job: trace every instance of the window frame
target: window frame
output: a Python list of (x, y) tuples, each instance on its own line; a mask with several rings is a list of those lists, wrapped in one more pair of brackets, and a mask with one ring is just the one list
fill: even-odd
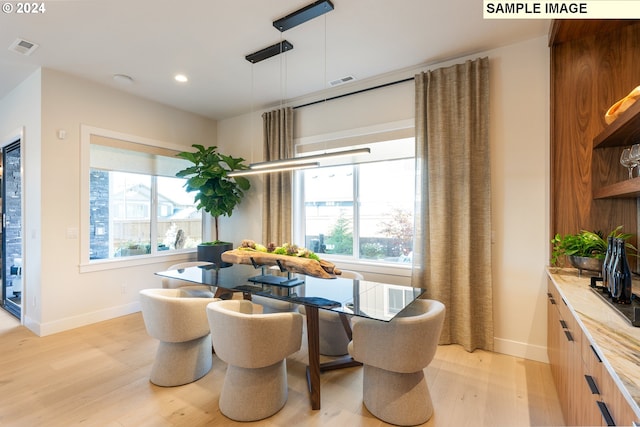
[[(296, 155), (307, 155), (318, 150), (355, 148), (375, 144), (375, 143), (407, 138), (415, 138), (415, 121), (411, 119), (348, 130), (333, 133), (300, 138), (294, 140)], [(353, 233), (354, 245), (354, 255), (322, 254), (323, 258), (339, 264), (345, 268), (351, 268), (378, 273), (389, 273), (407, 277), (411, 274), (412, 263), (398, 263), (360, 259), (359, 231), (355, 223), (360, 221), (355, 221)], [(293, 226), (293, 238), (295, 243), (304, 247), (306, 235), (304, 196), (304, 171), (296, 171), (294, 176), (292, 212)], [(354, 219), (359, 216), (359, 203), (354, 203)], [(359, 173), (356, 173), (353, 184), (355, 194)], [(338, 162), (327, 166), (335, 166), (345, 163)], [(366, 160), (354, 164), (370, 162)]]
[[(80, 230), (76, 233), (80, 238), (79, 271), (83, 273), (113, 269), (159, 262), (183, 260), (186, 254), (196, 253), (197, 248), (190, 248), (170, 251), (169, 253), (159, 253), (164, 251), (137, 256), (90, 260), (90, 212), (90, 182), (88, 178), (91, 171), (90, 156), (91, 139), (92, 135), (125, 141), (132, 144), (138, 144), (154, 148), (172, 150), (178, 152), (184, 151), (184, 147), (175, 144), (87, 125), (81, 124), (80, 129)], [(204, 214), (202, 218), (203, 237), (206, 230)], [(152, 197), (151, 212), (157, 212), (154, 208), (155, 198)], [(156, 232), (152, 227), (151, 238), (153, 239)]]

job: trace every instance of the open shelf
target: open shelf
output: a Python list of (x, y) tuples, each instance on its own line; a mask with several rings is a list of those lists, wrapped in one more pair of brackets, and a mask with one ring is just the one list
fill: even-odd
[[(599, 134), (593, 139), (593, 149), (600, 148), (630, 146), (640, 142), (640, 100), (633, 104), (614, 121), (610, 124)], [(635, 198), (640, 197), (640, 177), (635, 178), (622, 181), (593, 190), (593, 199), (618, 198)]]
[(640, 177), (634, 178), (612, 184), (593, 191), (593, 199), (616, 198), (633, 198), (640, 197)]
[(640, 143), (640, 100), (633, 104), (613, 122), (606, 127), (602, 132), (595, 137), (593, 143), (594, 148), (600, 148), (622, 146), (630, 146), (636, 143)]

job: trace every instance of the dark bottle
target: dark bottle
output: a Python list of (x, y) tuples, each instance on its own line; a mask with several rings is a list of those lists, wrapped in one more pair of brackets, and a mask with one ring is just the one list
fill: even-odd
[(607, 243), (608, 241), (607, 248), (605, 258), (603, 262), (602, 273), (603, 284), (603, 288), (609, 292), (610, 270), (610, 266), (613, 256), (612, 257), (613, 247), (613, 236), (608, 236)]
[(616, 268), (619, 261), (618, 252), (617, 239), (613, 237), (612, 242), (612, 252), (611, 257), (608, 268), (608, 289), (610, 297), (613, 301), (617, 300), (618, 287), (617, 284), (618, 281), (614, 273)]
[(614, 271), (614, 275), (616, 286), (614, 298), (614, 301), (620, 304), (631, 304), (632, 287), (631, 272), (626, 255), (625, 242), (623, 239), (616, 239), (616, 266)]

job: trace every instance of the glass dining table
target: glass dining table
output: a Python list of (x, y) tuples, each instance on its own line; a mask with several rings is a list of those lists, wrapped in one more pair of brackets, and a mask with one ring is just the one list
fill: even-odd
[(322, 371), (362, 365), (348, 356), (333, 359), (328, 362), (320, 363), (319, 342), (319, 319), (318, 310), (329, 310), (339, 314), (348, 336), (351, 338), (351, 330), (347, 316), (353, 316), (381, 321), (390, 321), (424, 293), (425, 289), (362, 280), (341, 278), (325, 279), (279, 271), (262, 266), (257, 268), (251, 265), (235, 264), (230, 267), (218, 268), (214, 264), (203, 266), (157, 272), (156, 275), (211, 286), (217, 297), (228, 298), (232, 292), (242, 292), (245, 299), (251, 299), (251, 295), (258, 295), (278, 300), (305, 306), (307, 325), (308, 355), (307, 378), (312, 409), (317, 410), (321, 407), (320, 384), (320, 375)]

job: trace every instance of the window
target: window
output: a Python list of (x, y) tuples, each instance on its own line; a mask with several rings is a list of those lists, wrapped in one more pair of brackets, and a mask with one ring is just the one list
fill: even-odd
[(122, 140), (91, 135), (89, 147), (88, 224), (88, 239), (87, 249), (89, 261), (115, 259), (121, 259), (125, 257), (166, 254), (196, 247), (202, 240), (202, 214), (194, 208), (193, 195), (184, 190), (185, 179), (175, 177), (175, 173), (185, 167), (186, 161), (175, 157), (176, 151)]
[[(403, 264), (410, 263), (412, 252), (415, 167), (413, 155), (413, 138), (401, 140), (388, 141), (371, 145), (373, 154), (384, 152), (383, 146), (395, 147), (395, 156), (405, 153), (400, 159), (389, 156), (362, 156), (357, 160), (368, 160), (364, 163), (330, 166), (301, 171), (299, 183), (302, 187), (299, 193), (302, 200), (297, 203), (302, 220), (305, 246), (314, 252), (337, 257), (347, 257), (362, 261)], [(410, 145), (411, 150), (401, 148)], [(409, 151), (411, 156), (405, 157)]]

